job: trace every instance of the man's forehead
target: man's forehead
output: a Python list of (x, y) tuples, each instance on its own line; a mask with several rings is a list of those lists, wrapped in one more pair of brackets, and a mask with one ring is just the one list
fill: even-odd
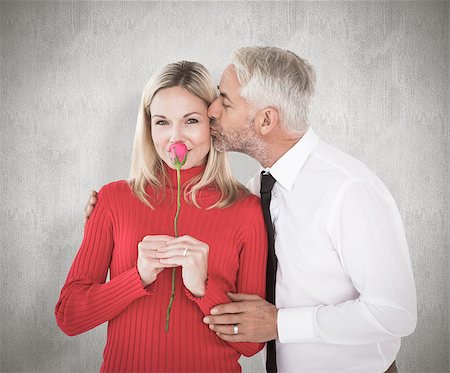
[(225, 81), (229, 81), (230, 80), (234, 77), (236, 77), (235, 68), (234, 70), (234, 65), (230, 64), (224, 70), (221, 77), (221, 84), (225, 79)]
[(241, 86), (240, 85), (235, 72), (234, 67), (234, 66), (230, 64), (225, 69), (222, 75), (218, 88), (222, 94), (223, 93), (229, 95), (234, 93), (239, 95)]

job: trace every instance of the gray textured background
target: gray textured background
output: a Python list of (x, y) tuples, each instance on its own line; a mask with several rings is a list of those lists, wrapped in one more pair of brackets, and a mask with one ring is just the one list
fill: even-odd
[[(309, 60), (318, 72), (318, 87), (311, 114), (312, 125), (321, 137), (362, 160), (383, 179), (395, 197), (404, 221), (417, 285), (419, 319), (416, 332), (404, 340), (398, 360), (402, 372), (449, 372), (449, 256), (448, 252), (449, 138), (449, 6), (448, 2), (404, 2), (139, 2), (80, 3), (76, 2), (1, 2), (1, 64), (1, 136), (0, 183), (1, 265), (1, 372), (89, 372), (98, 370), (105, 336), (105, 326), (73, 338), (63, 335), (56, 326), (53, 311), (67, 272), (81, 241), (83, 207), (91, 188), (97, 188), (110, 181), (127, 177), (138, 102), (144, 85), (154, 70), (168, 62), (185, 59), (203, 62), (217, 79), (235, 47), (247, 45), (274, 45), (290, 49)], [(240, 180), (246, 181), (256, 169), (256, 164), (246, 156), (232, 155), (233, 170)], [(259, 359), (242, 361), (246, 371), (262, 371)]]

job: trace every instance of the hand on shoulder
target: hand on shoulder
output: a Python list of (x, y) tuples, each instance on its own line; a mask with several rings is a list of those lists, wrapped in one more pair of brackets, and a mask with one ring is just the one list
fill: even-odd
[(94, 209), (95, 205), (97, 202), (97, 195), (98, 195), (97, 191), (93, 190), (92, 190), (90, 194), (89, 198), (86, 204), (85, 209), (84, 225), (86, 225), (86, 224)]

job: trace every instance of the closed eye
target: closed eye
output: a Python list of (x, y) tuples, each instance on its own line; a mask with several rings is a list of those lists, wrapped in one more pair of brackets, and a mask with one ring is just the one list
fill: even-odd
[[(228, 99), (223, 97), (222, 98), (222, 105), (226, 108), (230, 107), (231, 105), (228, 104)], [(227, 99), (227, 103), (225, 102)]]

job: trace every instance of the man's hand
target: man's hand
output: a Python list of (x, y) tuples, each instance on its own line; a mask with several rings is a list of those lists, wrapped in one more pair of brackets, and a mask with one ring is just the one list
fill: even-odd
[[(275, 306), (256, 295), (244, 294), (235, 293), (237, 294), (227, 293), (233, 303), (217, 305), (211, 309), (211, 315), (205, 317), (203, 320), (222, 339), (229, 342), (266, 342), (278, 338), (277, 327), (277, 315), (278, 311)], [(238, 333), (234, 333), (236, 324)]]
[(97, 201), (97, 193), (94, 189), (91, 193), (87, 203), (85, 207), (85, 212), (84, 223), (85, 226), (88, 220), (88, 219), (92, 213), (95, 205)]

